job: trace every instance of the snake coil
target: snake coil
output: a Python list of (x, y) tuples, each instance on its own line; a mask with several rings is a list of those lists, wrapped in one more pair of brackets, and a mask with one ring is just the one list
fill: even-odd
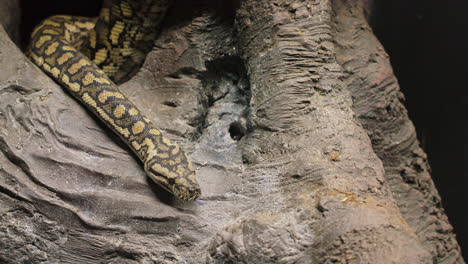
[(152, 180), (182, 200), (195, 200), (202, 194), (190, 161), (182, 149), (167, 138), (160, 131), (148, 118), (144, 116), (128, 98), (120, 92), (116, 84), (127, 80), (136, 73), (151, 49), (161, 21), (169, 5), (169, 0), (115, 0), (103, 7), (97, 19), (62, 15), (50, 17), (38, 25), (32, 34), (31, 42), (27, 53), (34, 63), (64, 87), (79, 101), (94, 113), (126, 143), (137, 155), (144, 165), (145, 172)]

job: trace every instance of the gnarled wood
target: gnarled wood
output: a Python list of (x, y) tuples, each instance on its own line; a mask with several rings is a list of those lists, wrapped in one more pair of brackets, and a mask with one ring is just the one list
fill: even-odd
[[(354, 80), (376, 71), (368, 65), (389, 69), (386, 59), (361, 62), (363, 53), (377, 49), (378, 56), (384, 56), (361, 15), (361, 7), (345, 1), (244, 0), (236, 5), (217, 1), (178, 1), (168, 17), (162, 33), (140, 72), (131, 80), (120, 87), (169, 137), (186, 149), (194, 162), (203, 192), (201, 203), (185, 204), (175, 201), (146, 178), (142, 168), (121, 142), (95, 120), (61, 88), (30, 63), (12, 43), (3, 31), (0, 35), (0, 166), (0, 261), (8, 263), (362, 263), (430, 263), (440, 258), (424, 232), (418, 229), (424, 222), (407, 220), (401, 201), (392, 193), (397, 185), (387, 183), (391, 178), (378, 157), (382, 152), (367, 134), (373, 127), (363, 122), (360, 104), (352, 99), (358, 92)], [(456, 257), (444, 257), (445, 263), (463, 263), (451, 233), (440, 237), (448, 252)], [(426, 207), (435, 208), (440, 217), (431, 223), (444, 223), (443, 212), (429, 203)], [(360, 62), (364, 66), (356, 68), (350, 62)], [(361, 41), (369, 47), (355, 48)], [(356, 28), (362, 28), (362, 35), (356, 36)], [(374, 89), (379, 95), (388, 90)], [(427, 193), (437, 194), (430, 186)], [(437, 230), (428, 232), (438, 235)]]

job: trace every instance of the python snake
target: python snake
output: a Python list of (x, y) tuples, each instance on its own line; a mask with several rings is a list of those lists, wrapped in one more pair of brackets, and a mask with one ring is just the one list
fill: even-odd
[(98, 18), (90, 18), (60, 15), (51, 17), (43, 21), (34, 29), (27, 53), (34, 63), (69, 91), (77, 99), (95, 114), (125, 142), (137, 155), (144, 165), (145, 172), (152, 180), (182, 200), (195, 200), (202, 194), (196, 179), (194, 170), (189, 159), (181, 148), (162, 135), (161, 131), (147, 118), (143, 115), (127, 97), (120, 92), (116, 84), (127, 80), (133, 76), (142, 64), (147, 54), (151, 50), (161, 22), (169, 5), (169, 0), (116, 0), (105, 3)]

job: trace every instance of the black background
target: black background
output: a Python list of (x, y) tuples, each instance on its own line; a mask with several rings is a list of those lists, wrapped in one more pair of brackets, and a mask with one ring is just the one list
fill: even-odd
[(375, 32), (389, 54), (394, 70), (406, 99), (406, 106), (418, 132), (418, 137), (428, 155), (432, 170), (432, 177), (442, 197), (442, 201), (463, 252), (465, 260), (468, 260), (468, 129), (468, 1), (402, 0), (376, 0), (371, 21)]
[(63, 14), (85, 16), (89, 17), (98, 15), (102, 4), (102, 0), (83, 0), (75, 1), (53, 0), (20, 0), (21, 10), (21, 20), (20, 29), (22, 38), (21, 39), (21, 44), (22, 48), (26, 47), (29, 41), (30, 34), (36, 25), (41, 21), (52, 15)]
[[(441, 196), (450, 221), (453, 225), (464, 254), (464, 258), (468, 260), (468, 132), (468, 18), (468, 1), (454, 0), (445, 1), (427, 0), (376, 0), (371, 21), (375, 32), (389, 54), (396, 75), (407, 99), (406, 104), (411, 118), (416, 126), (419, 138), (429, 157), (429, 161), (432, 167), (432, 175)], [(24, 0), (22, 4), (23, 16), (22, 32), (26, 35), (31, 31), (34, 24), (52, 14), (64, 14), (97, 15), (101, 1), (91, 0), (82, 0), (78, 2), (55, 0), (32, 1)]]

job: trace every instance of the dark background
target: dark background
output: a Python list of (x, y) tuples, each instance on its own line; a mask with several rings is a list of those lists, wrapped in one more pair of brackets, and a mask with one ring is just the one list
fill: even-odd
[(438, 189), (450, 221), (454, 228), (465, 259), (468, 261), (468, 95), (468, 1), (451, 0), (447, 1), (423, 0), (375, 0), (371, 22), (377, 36), (389, 54), (394, 70), (406, 99), (406, 105), (410, 116), (416, 126), (419, 138), (428, 156), (432, 169), (432, 177)]
[[(464, 254), (464, 258), (468, 260), (468, 135), (468, 83), (468, 1), (452, 0), (445, 1), (427, 0), (375, 0), (371, 22), (375, 32), (389, 54), (396, 75), (407, 99), (406, 104), (411, 118), (416, 126), (419, 138), (429, 157), (429, 161), (432, 167), (432, 175), (441, 196), (450, 221), (453, 225)], [(76, 14), (90, 16), (97, 15), (101, 1), (91, 0), (81, 0), (79, 3), (59, 0), (46, 0), (38, 1), (22, 0), (23, 17), (22, 32), (27, 36), (38, 21), (52, 14)]]
[(25, 48), (29, 41), (29, 36), (36, 25), (41, 21), (52, 15), (62, 14), (71, 15), (85, 16), (89, 17), (94, 16), (98, 16), (102, 3), (102, 0), (83, 0), (75, 1), (53, 0), (20, 0), (21, 10), (21, 22), (20, 26), (21, 36), (21, 47)]

